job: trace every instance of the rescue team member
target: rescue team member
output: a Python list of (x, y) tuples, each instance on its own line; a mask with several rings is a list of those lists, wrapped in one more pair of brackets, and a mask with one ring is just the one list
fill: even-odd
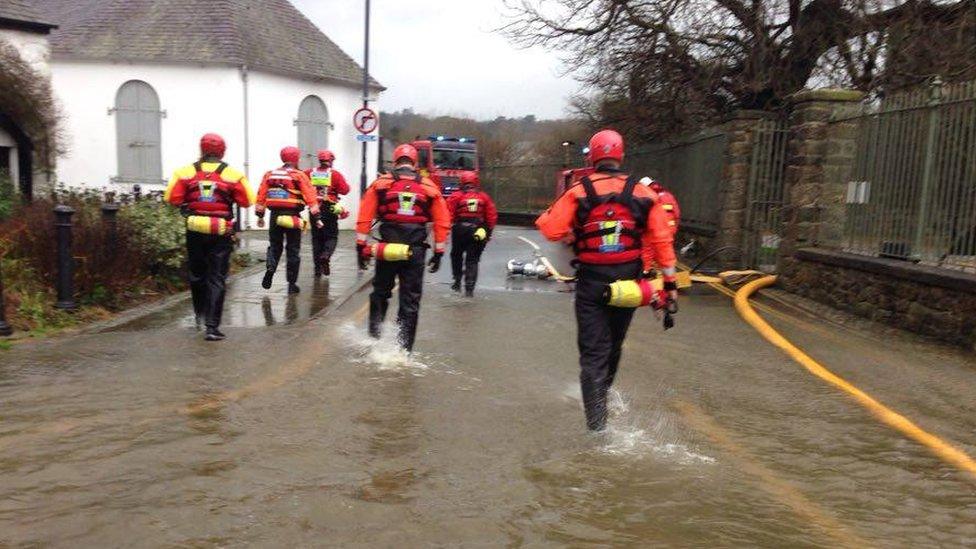
[(256, 205), (256, 214), (258, 218), (258, 227), (262, 229), (265, 225), (264, 217), (266, 209), (271, 209), (271, 218), (269, 228), (270, 243), (267, 252), (266, 272), (262, 281), (262, 288), (270, 289), (284, 247), (286, 254), (286, 274), (289, 294), (296, 294), (301, 290), (297, 285), (300, 263), (300, 250), (302, 234), (304, 225), (300, 215), (307, 205), (310, 211), (310, 218), (317, 229), (324, 225), (319, 218), (320, 211), (318, 198), (306, 174), (298, 169), (298, 165), (301, 153), (297, 147), (289, 146), (281, 150), (280, 157), (283, 164), (280, 168), (269, 171), (265, 174), (259, 188)]
[(497, 223), (498, 217), (496, 206), (490, 197), (480, 189), (477, 173), (466, 171), (461, 174), (461, 188), (447, 199), (447, 205), (453, 225), (451, 236), (451, 255), (453, 282), (452, 291), (460, 292), (463, 273), (466, 296), (471, 297), (477, 282), (480, 259)]
[(222, 162), (226, 147), (224, 140), (218, 135), (210, 133), (203, 136), (200, 141), (201, 159), (193, 164), (180, 168), (174, 173), (164, 194), (165, 201), (174, 206), (180, 207), (187, 220), (186, 242), (188, 254), (188, 276), (197, 325), (206, 324), (206, 341), (219, 341), (226, 337), (220, 330), (227, 277), (233, 245), (233, 204), (245, 209), (254, 203), (254, 195), (244, 174)]
[[(440, 267), (450, 226), (450, 216), (444, 199), (435, 183), (417, 172), (418, 152), (413, 146), (404, 144), (394, 150), (394, 169), (373, 182), (363, 195), (356, 226), (359, 269), (367, 270), (370, 256), (376, 255), (376, 269), (370, 301), (369, 322), (369, 335), (379, 338), (382, 323), (385, 319), (393, 287), (399, 280), (399, 343), (408, 352), (413, 350), (418, 322), (428, 236), (427, 223), (433, 223), (434, 253), (428, 264), (431, 273), (436, 273)], [(379, 220), (380, 245), (368, 246), (368, 238), (374, 219)], [(408, 245), (402, 254), (389, 258), (381, 248), (392, 244)]]
[(669, 191), (659, 182), (649, 177), (643, 177), (640, 182), (656, 193), (658, 202), (660, 202), (670, 217), (669, 224), (672, 228), (672, 231), (675, 235), (679, 229), (681, 214), (680, 206), (675, 196)]
[(338, 243), (339, 230), (338, 225), (339, 219), (345, 219), (349, 214), (343, 209), (339, 203), (341, 195), (345, 195), (350, 192), (350, 188), (343, 175), (332, 167), (336, 157), (330, 150), (322, 150), (318, 152), (319, 166), (305, 171), (310, 180), (312, 185), (317, 193), (323, 227), (312, 229), (313, 259), (315, 263), (315, 277), (330, 276), (330, 262)]
[(624, 140), (616, 131), (604, 130), (594, 135), (590, 142), (589, 162), (596, 168), (595, 173), (569, 189), (535, 222), (545, 238), (555, 241), (572, 239), (579, 267), (575, 306), (581, 369), (580, 379), (587, 424), (592, 431), (605, 429), (607, 417), (607, 396), (620, 363), (622, 346), (635, 310), (630, 308), (617, 308), (606, 305), (603, 297), (608, 284), (621, 280), (634, 280), (649, 272), (654, 263), (663, 271), (666, 290), (673, 301), (677, 299), (673, 239), (666, 211), (655, 200), (655, 193), (619, 169), (624, 157)]

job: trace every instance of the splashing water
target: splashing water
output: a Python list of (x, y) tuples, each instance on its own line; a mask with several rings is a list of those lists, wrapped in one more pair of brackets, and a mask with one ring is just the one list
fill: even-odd
[[(608, 395), (608, 422), (607, 429), (599, 435), (600, 444), (598, 451), (607, 455), (640, 457), (651, 453), (663, 457), (676, 460), (682, 464), (702, 463), (711, 464), (716, 462), (715, 458), (693, 451), (680, 440), (680, 429), (675, 423), (675, 415), (659, 410), (653, 410), (646, 414), (631, 414), (631, 399), (617, 389), (611, 389)], [(563, 391), (562, 395), (578, 402), (582, 409), (582, 400), (579, 384), (572, 384)]]
[(422, 361), (417, 353), (407, 353), (398, 342), (396, 325), (388, 323), (383, 326), (381, 338), (377, 339), (370, 337), (363, 328), (351, 322), (341, 324), (340, 332), (348, 345), (354, 349), (354, 362), (371, 365), (382, 371), (401, 371), (419, 375), (430, 368)]

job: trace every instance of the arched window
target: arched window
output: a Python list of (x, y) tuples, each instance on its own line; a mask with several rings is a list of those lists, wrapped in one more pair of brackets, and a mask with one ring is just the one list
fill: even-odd
[(303, 100), (300, 106), (298, 116), (295, 123), (298, 129), (298, 145), (302, 152), (301, 168), (313, 168), (317, 163), (317, 150), (328, 148), (328, 135), (332, 125), (329, 121), (328, 111), (324, 102), (318, 96), (310, 95)]
[(152, 87), (145, 82), (132, 80), (122, 85), (117, 94), (115, 106), (118, 160), (118, 174), (114, 181), (122, 183), (142, 183), (159, 184), (163, 182), (160, 141), (162, 114), (158, 96)]

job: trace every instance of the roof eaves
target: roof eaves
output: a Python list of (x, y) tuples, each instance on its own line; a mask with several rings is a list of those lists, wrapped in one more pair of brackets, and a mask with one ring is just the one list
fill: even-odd
[[(313, 75), (308, 73), (260, 64), (249, 65), (249, 69), (261, 72), (283, 76), (294, 77), (304, 81), (323, 82), (339, 84), (357, 88), (361, 88), (362, 84), (362, 79), (349, 79), (340, 77), (321, 75)], [(380, 92), (386, 91), (388, 88), (384, 86), (372, 78), (370, 78), (370, 90)]]
[(50, 23), (39, 21), (24, 20), (5, 17), (0, 17), (0, 27), (11, 27), (17, 29), (22, 29), (45, 33), (49, 33), (54, 29), (58, 28), (58, 25)]

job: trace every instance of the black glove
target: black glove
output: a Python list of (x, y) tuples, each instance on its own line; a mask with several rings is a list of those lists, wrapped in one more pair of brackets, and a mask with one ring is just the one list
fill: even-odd
[(361, 270), (367, 270), (369, 267), (369, 263), (370, 255), (368, 246), (365, 244), (361, 244), (357, 243), (356, 248), (357, 252), (356, 257), (357, 255), (358, 268)]
[(441, 266), (442, 257), (444, 256), (443, 252), (435, 252), (432, 258), (428, 261), (429, 272), (434, 273), (438, 272)]

